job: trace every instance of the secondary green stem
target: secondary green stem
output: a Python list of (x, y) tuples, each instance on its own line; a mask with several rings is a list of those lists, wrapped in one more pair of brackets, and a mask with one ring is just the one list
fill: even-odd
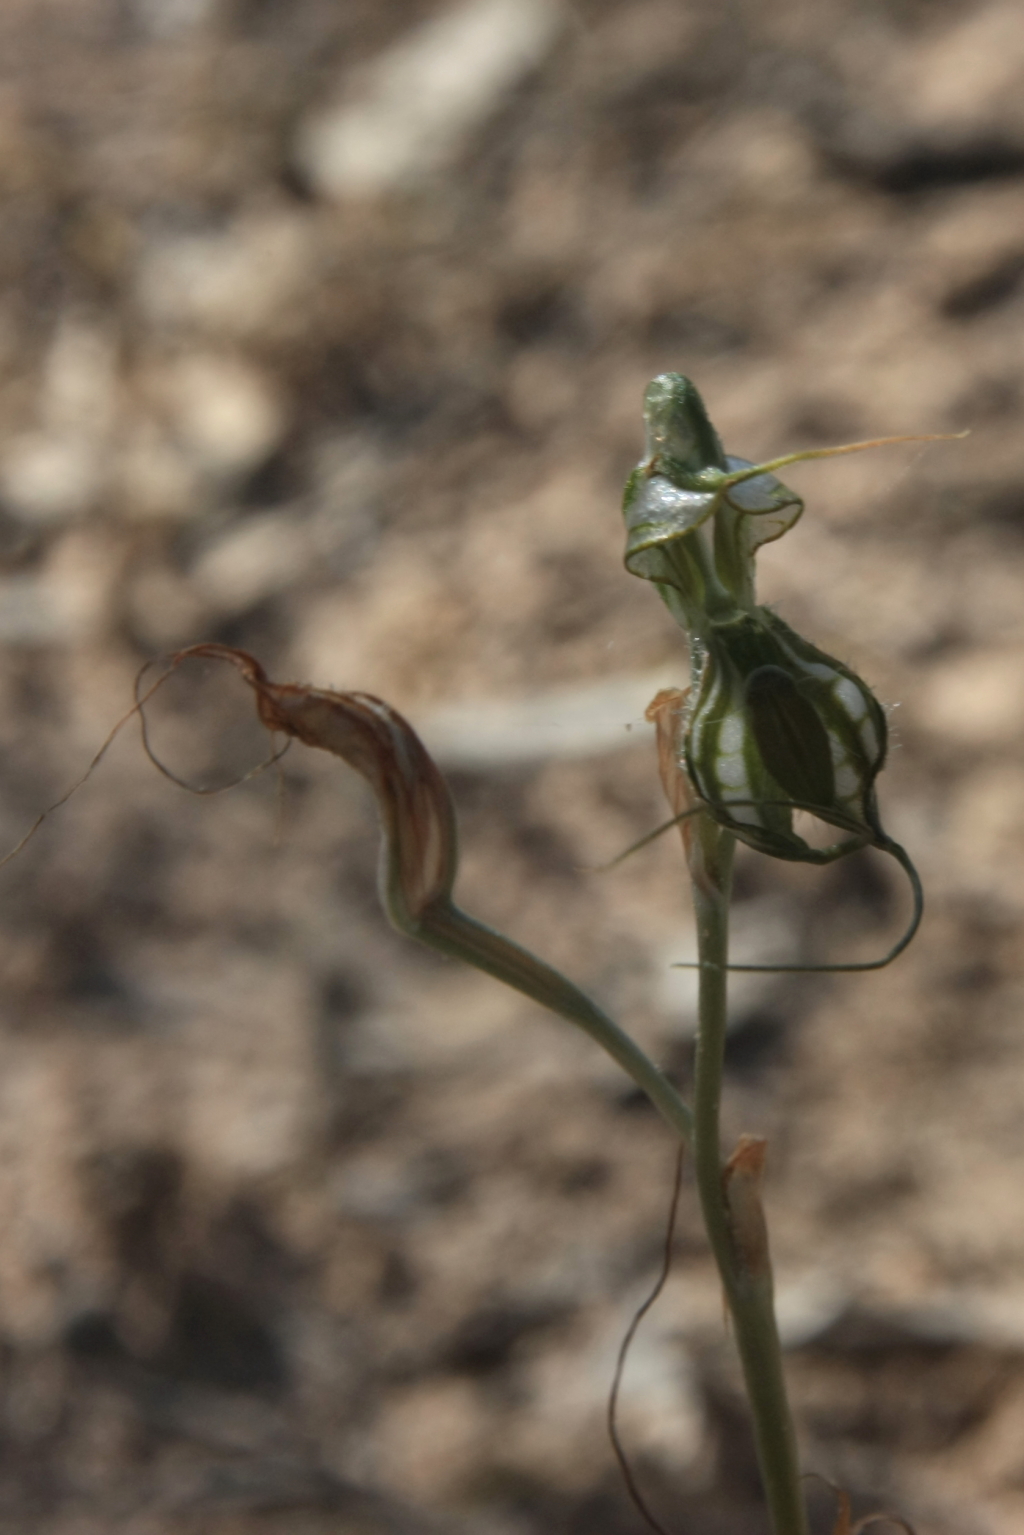
[(704, 1220), (730, 1309), (753, 1417), (758, 1458), (774, 1535), (807, 1535), (808, 1528), (799, 1475), (795, 1436), (787, 1398), (766, 1247), (761, 1263), (750, 1264), (737, 1239), (725, 1184), (719, 1129), (727, 1007), (728, 918), (734, 837), (708, 824), (700, 828), (703, 851), (693, 881), (700, 958), (699, 1021), (695, 1069), (693, 1156)]
[(437, 901), (423, 912), (411, 934), (435, 949), (470, 964), (510, 986), (584, 1030), (626, 1071), (680, 1138), (689, 1145), (692, 1133), (692, 1115), (671, 1082), (631, 1038), (566, 977), (509, 939), (464, 913), (449, 901)]

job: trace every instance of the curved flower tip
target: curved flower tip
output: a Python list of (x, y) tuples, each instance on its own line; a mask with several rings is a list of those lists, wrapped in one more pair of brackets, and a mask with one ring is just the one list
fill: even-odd
[(436, 904), (449, 901), (457, 867), (457, 843), (454, 811), (446, 783), (420, 739), (405, 719), (386, 702), (362, 692), (339, 692), (302, 685), (272, 683), (256, 659), (242, 650), (215, 644), (200, 644), (176, 655), (175, 664), (192, 657), (224, 660), (235, 666), (256, 693), (260, 719), (271, 732), (279, 732), (340, 757), (368, 781), (375, 795), (383, 831), (380, 877), (381, 897), (393, 925), (415, 937), (425, 913)]
[(721, 442), (710, 420), (704, 403), (695, 385), (682, 374), (666, 373), (658, 376), (647, 386), (644, 398), (644, 416), (646, 432), (645, 463), (657, 463), (657, 472), (684, 477), (698, 475), (709, 467), (725, 468), (726, 463)]

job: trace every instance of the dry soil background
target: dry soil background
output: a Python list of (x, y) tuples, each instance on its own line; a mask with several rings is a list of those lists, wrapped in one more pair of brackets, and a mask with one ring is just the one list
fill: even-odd
[[(667, 840), (605, 877), (584, 873), (662, 818), (645, 701), (686, 669), (680, 640), (651, 590), (622, 572), (618, 498), (639, 448), (642, 386), (665, 367), (695, 376), (730, 450), (752, 458), (877, 433), (972, 429), (969, 440), (794, 469), (810, 507), (802, 524), (763, 558), (762, 589), (791, 623), (856, 665), (899, 710), (882, 810), (925, 873), (929, 917), (911, 954), (881, 976), (753, 981), (737, 987), (726, 1127), (770, 1136), (769, 1202), (784, 1330), (806, 1464), (852, 1488), (859, 1510), (896, 1506), (926, 1535), (1018, 1535), (1024, 1527), (1024, 871), (1024, 457), (1024, 14), (1016, 0), (474, 0), (452, 12), (433, 0), (5, 0), (0, 10), (0, 832), (8, 845), (82, 767), (128, 701), (139, 664), (197, 639), (244, 643), (278, 676), (378, 691), (414, 717), (453, 779), (464, 826), (464, 904), (566, 967), (686, 1080), (694, 996), (669, 966), (693, 941), (677, 849)], [(64, 1534), (624, 1535), (637, 1529), (602, 1434), (603, 1404), (617, 1341), (656, 1267), (673, 1155), (662, 1127), (591, 1047), (517, 997), (401, 943), (377, 912), (372, 808), (336, 763), (291, 752), (280, 806), (271, 774), (218, 799), (192, 799), (156, 775), (127, 731), (91, 782), (0, 877), (0, 1529)], [(673, 1281), (636, 1345), (622, 1421), (652, 1499), (678, 1535), (754, 1535), (765, 1528), (720, 1302), (688, 1186)], [(900, 884), (868, 858), (806, 876), (748, 857), (740, 868), (736, 946), (760, 957), (875, 953), (906, 912)], [(232, 680), (197, 669), (160, 695), (154, 739), (179, 774), (224, 783), (264, 751)]]

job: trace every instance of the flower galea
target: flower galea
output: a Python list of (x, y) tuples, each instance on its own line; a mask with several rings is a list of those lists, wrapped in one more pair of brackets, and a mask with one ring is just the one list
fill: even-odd
[[(652, 581), (690, 640), (692, 677), (683, 741), (686, 771), (704, 809), (749, 846), (780, 858), (821, 863), (868, 845), (890, 847), (878, 819), (874, 783), (886, 757), (887, 719), (869, 687), (851, 669), (807, 641), (754, 598), (756, 550), (790, 530), (803, 512), (802, 500), (765, 467), (725, 454), (696, 387), (684, 376), (668, 372), (653, 380), (645, 395), (646, 453), (625, 486), (624, 509), (628, 536), (625, 564), (632, 573)], [(848, 835), (828, 848), (814, 848), (793, 828), (793, 811), (807, 810)]]

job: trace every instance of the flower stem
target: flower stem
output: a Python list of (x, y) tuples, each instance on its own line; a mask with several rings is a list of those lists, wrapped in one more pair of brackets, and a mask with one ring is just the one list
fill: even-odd
[(723, 1165), (719, 1127), (727, 1012), (728, 924), (734, 837), (708, 821), (701, 828), (702, 857), (691, 862), (700, 959), (699, 1020), (695, 1068), (693, 1156), (703, 1216), (733, 1322), (753, 1418), (758, 1459), (774, 1535), (807, 1535), (808, 1527), (800, 1481), (794, 1429), (787, 1399), (773, 1300), (773, 1286), (756, 1179), (744, 1182), (744, 1198), (730, 1202), (728, 1177), (734, 1163)]
[(444, 900), (427, 907), (411, 934), (436, 950), (473, 966), (510, 986), (581, 1028), (623, 1068), (684, 1143), (689, 1144), (692, 1136), (692, 1114), (665, 1073), (656, 1066), (631, 1037), (564, 976), (543, 961)]

